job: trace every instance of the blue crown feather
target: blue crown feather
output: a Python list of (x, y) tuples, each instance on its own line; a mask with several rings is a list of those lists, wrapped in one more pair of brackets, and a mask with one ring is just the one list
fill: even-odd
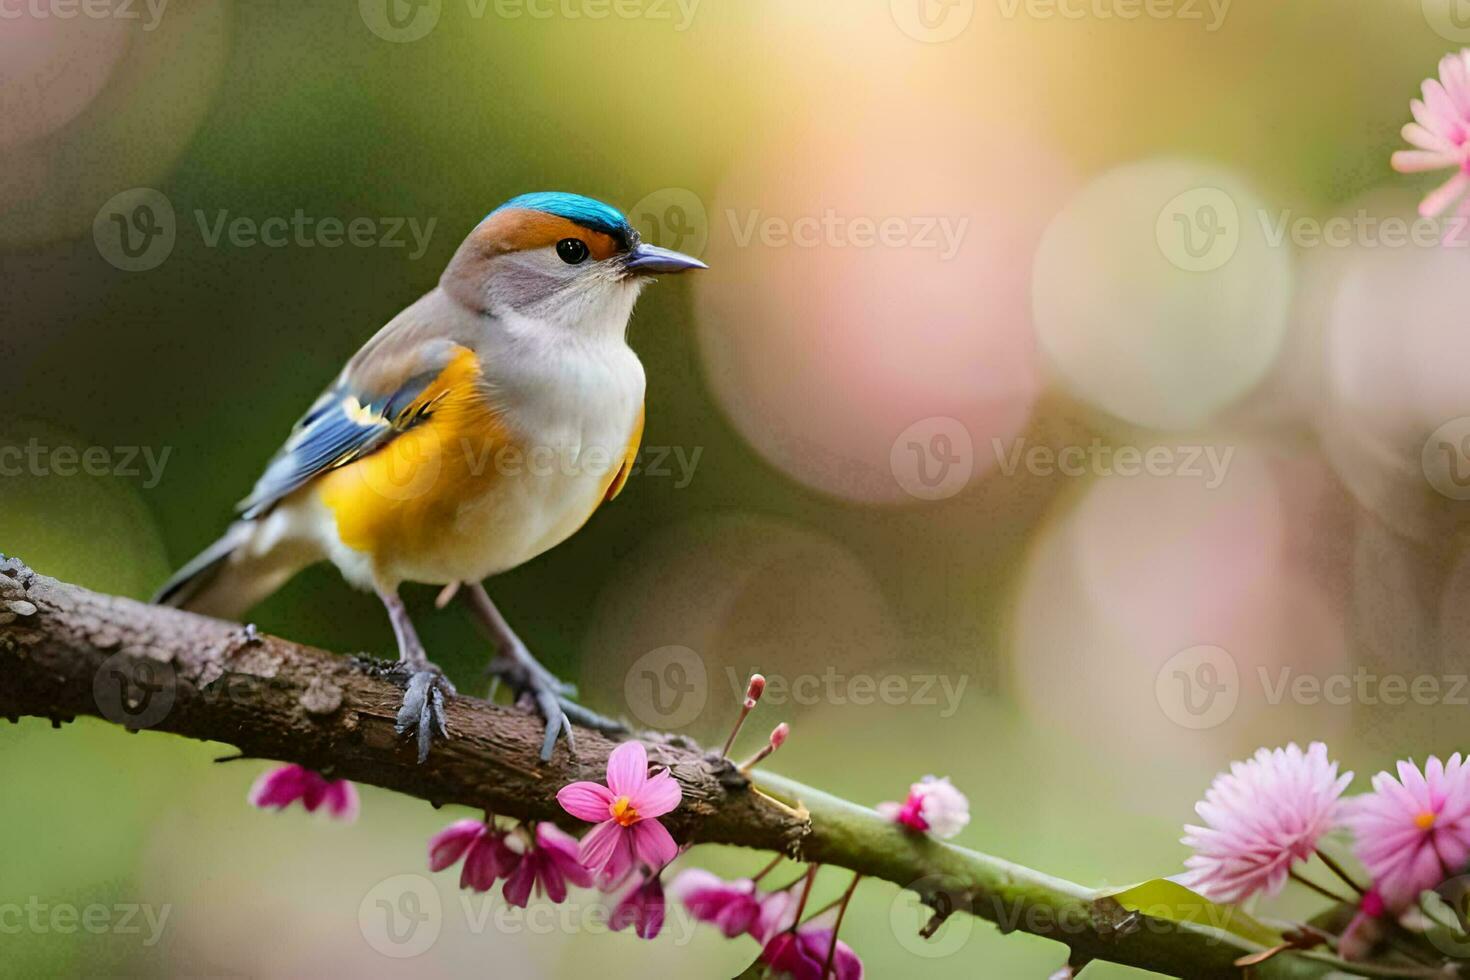
[(508, 209), (522, 209), (535, 210), (558, 216), (593, 230), (625, 240), (633, 235), (633, 230), (622, 213), (615, 208), (594, 199), (580, 195), (562, 192), (534, 192), (517, 196), (499, 207), (491, 214)]

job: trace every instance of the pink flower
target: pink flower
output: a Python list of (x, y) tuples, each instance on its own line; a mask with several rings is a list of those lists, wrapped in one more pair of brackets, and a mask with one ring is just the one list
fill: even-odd
[[(1422, 84), (1423, 100), (1411, 100), (1410, 105), (1415, 121), (1404, 126), (1401, 134), (1415, 149), (1396, 151), (1392, 157), (1392, 165), (1398, 172), (1411, 173), (1453, 168), (1458, 172), (1423, 200), (1419, 209), (1421, 216), (1434, 217), (1449, 208), (1470, 186), (1470, 146), (1466, 143), (1470, 132), (1470, 48), (1455, 54), (1447, 55), (1439, 62), (1439, 79), (1428, 79)], [(1461, 203), (1460, 214), (1470, 214), (1470, 202)]]
[(772, 892), (762, 898), (757, 918), (751, 929), (751, 935), (764, 945), (768, 944), (777, 935), (790, 929), (795, 925), (800, 903), (798, 898), (791, 888)]
[(659, 875), (654, 873), (630, 890), (617, 904), (610, 919), (610, 926), (616, 932), (631, 926), (638, 937), (644, 939), (653, 939), (659, 934), (665, 919), (666, 907), (664, 891)]
[(1382, 771), (1372, 779), (1373, 793), (1351, 800), (1345, 807), (1342, 823), (1355, 833), (1357, 855), (1389, 909), (1397, 911), (1416, 901), (1422, 891), (1434, 888), (1446, 878), (1463, 872), (1470, 854), (1470, 765), (1464, 765), (1458, 752), (1445, 763), (1430, 755), (1422, 773), (1411, 761), (1397, 763), (1398, 779)]
[(691, 868), (680, 873), (669, 885), (669, 892), (672, 897), (681, 902), (695, 919), (716, 925), (727, 938), (733, 938), (751, 931), (756, 924), (762, 905), (754, 882), (750, 878), (727, 882), (705, 869)]
[(566, 899), (568, 883), (581, 887), (592, 885), (592, 874), (579, 862), (579, 846), (577, 840), (549, 823), (541, 822), (536, 825), (534, 843), (522, 854), (518, 865), (509, 876), (503, 888), (503, 895), (510, 905), (525, 908), (533, 890), (558, 904)]
[(1238, 902), (1262, 890), (1269, 895), (1280, 891), (1294, 862), (1310, 858), (1318, 840), (1329, 828), (1338, 808), (1338, 800), (1353, 774), (1337, 775), (1337, 763), (1328, 761), (1326, 746), (1314, 741), (1305, 753), (1294, 743), (1281, 750), (1260, 749), (1250, 761), (1233, 763), (1229, 773), (1217, 775), (1196, 811), (1207, 825), (1203, 827), (1188, 825), (1182, 842), (1197, 852), (1185, 861), (1188, 869), (1181, 882), (1216, 901)]
[(360, 807), (358, 794), (353, 784), (346, 780), (329, 780), (319, 774), (298, 765), (288, 765), (268, 771), (256, 780), (247, 797), (250, 804), (257, 807), (282, 809), (299, 800), (308, 812), (314, 812), (324, 805), (327, 813), (334, 819), (349, 823), (356, 821)]
[(970, 821), (969, 803), (966, 797), (950, 783), (948, 777), (938, 778), (928, 774), (919, 783), (911, 784), (908, 796), (903, 804), (888, 802), (878, 804), (877, 811), (886, 818), (918, 831), (928, 831), (941, 838), (950, 838), (958, 834)]
[[(783, 931), (767, 942), (759, 958), (774, 970), (795, 980), (862, 980), (864, 974), (863, 963), (846, 943), (838, 940), (833, 950), (834, 929), (830, 924), (819, 924), (820, 919), (808, 923), (793, 931)], [(826, 967), (831, 954), (831, 968)]]
[(654, 870), (660, 869), (677, 855), (677, 845), (657, 818), (674, 810), (682, 800), (682, 789), (665, 768), (649, 778), (646, 750), (640, 742), (625, 742), (612, 752), (607, 762), (607, 785), (584, 781), (567, 784), (557, 794), (558, 801), (569, 814), (597, 824), (581, 841), (581, 861), (586, 868), (616, 881), (637, 861)]
[(464, 819), (449, 825), (431, 838), (428, 846), (430, 871), (441, 871), (464, 859), (460, 883), (461, 888), (469, 888), (477, 892), (485, 892), (492, 888), (497, 878), (510, 876), (522, 861), (522, 856), (507, 846), (505, 839), (507, 835), (478, 820)]

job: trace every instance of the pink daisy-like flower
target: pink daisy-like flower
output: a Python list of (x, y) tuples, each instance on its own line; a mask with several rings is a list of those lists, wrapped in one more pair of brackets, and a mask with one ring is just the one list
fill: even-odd
[(681, 902), (696, 920), (713, 924), (728, 938), (734, 938), (751, 931), (756, 924), (762, 905), (755, 883), (750, 879), (727, 881), (704, 869), (690, 868), (680, 873), (669, 885), (669, 896)]
[(674, 810), (682, 800), (682, 789), (666, 768), (649, 777), (646, 750), (642, 744), (632, 740), (621, 745), (611, 753), (607, 765), (607, 786), (587, 781), (570, 783), (558, 792), (557, 800), (569, 814), (597, 824), (581, 841), (581, 860), (584, 866), (608, 880), (618, 880), (637, 860), (656, 872), (677, 855), (677, 845), (657, 818)]
[(464, 858), (460, 886), (479, 892), (487, 892), (499, 878), (513, 875), (523, 858), (506, 844), (507, 835), (478, 820), (464, 819), (449, 825), (431, 838), (428, 845), (430, 871), (436, 872), (447, 868)]
[[(1415, 148), (1394, 152), (1391, 165), (1401, 173), (1413, 173), (1454, 168), (1457, 172), (1422, 201), (1419, 210), (1424, 217), (1434, 217), (1446, 210), (1470, 188), (1470, 48), (1445, 56), (1440, 62), (1438, 79), (1427, 79), (1422, 85), (1423, 99), (1412, 99), (1410, 105), (1415, 121), (1404, 126), (1402, 132), (1403, 138)], [(1470, 214), (1470, 200), (1461, 203), (1460, 214)]]
[(950, 838), (959, 833), (970, 821), (969, 803), (966, 797), (950, 783), (948, 777), (939, 778), (927, 774), (920, 782), (912, 784), (904, 803), (885, 802), (878, 805), (876, 809), (884, 817), (915, 830), (931, 832), (937, 837)]
[(534, 842), (520, 857), (519, 863), (509, 875), (502, 893), (511, 906), (526, 908), (533, 889), (558, 904), (566, 899), (568, 884), (588, 888), (592, 883), (592, 875), (580, 862), (578, 840), (545, 821), (536, 825)]
[(1181, 882), (1218, 902), (1238, 902), (1262, 890), (1269, 896), (1280, 891), (1294, 862), (1308, 860), (1338, 811), (1338, 799), (1353, 777), (1351, 772), (1338, 776), (1337, 763), (1328, 760), (1325, 744), (1313, 742), (1304, 753), (1295, 743), (1276, 750), (1259, 749), (1250, 761), (1232, 763), (1230, 772), (1217, 775), (1196, 811), (1207, 826), (1187, 825), (1183, 843), (1194, 849)]
[[(834, 928), (827, 917), (820, 917), (794, 930), (781, 932), (764, 945), (760, 959), (774, 970), (795, 980), (862, 980), (865, 972), (861, 960), (845, 942), (838, 939), (833, 949)], [(827, 965), (831, 955), (831, 968)]]
[(256, 807), (282, 809), (299, 800), (308, 812), (314, 812), (323, 807), (330, 817), (348, 823), (356, 821), (360, 807), (359, 797), (354, 785), (348, 780), (329, 780), (317, 773), (298, 765), (288, 765), (268, 771), (255, 781), (247, 797), (249, 803)]
[(665, 893), (659, 875), (655, 873), (650, 875), (627, 892), (614, 908), (609, 924), (615, 932), (632, 927), (635, 934), (641, 939), (652, 939), (657, 937), (665, 921), (666, 909)]
[(1341, 821), (1356, 837), (1355, 853), (1370, 875), (1388, 910), (1397, 911), (1416, 901), (1422, 891), (1433, 889), (1445, 879), (1463, 872), (1470, 857), (1470, 765), (1463, 764), (1459, 752), (1444, 763), (1430, 755), (1422, 772), (1410, 760), (1397, 763), (1398, 780), (1386, 771), (1373, 777), (1373, 793), (1348, 801)]

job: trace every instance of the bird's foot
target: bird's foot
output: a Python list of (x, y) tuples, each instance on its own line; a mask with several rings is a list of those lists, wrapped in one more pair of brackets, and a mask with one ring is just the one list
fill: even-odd
[[(445, 717), (445, 697), (457, 692), (439, 668), (431, 665), (409, 673), (402, 704), (396, 717), (395, 730), (399, 735), (414, 733), (417, 739), (418, 761), (421, 765), (426, 760), (435, 735), (447, 739), (448, 733)], [(405, 666), (401, 670), (406, 673), (412, 669)]]
[[(628, 729), (620, 722), (601, 715), (575, 703), (576, 687), (558, 678), (538, 662), (523, 645), (509, 645), (491, 663), (487, 671), (497, 682), (504, 681), (515, 695), (517, 703), (537, 711), (546, 721), (541, 757), (544, 762), (550, 760), (558, 737), (565, 733), (569, 747), (575, 748), (571, 724), (575, 723), (608, 734), (622, 734)], [(492, 683), (491, 697), (495, 693)]]

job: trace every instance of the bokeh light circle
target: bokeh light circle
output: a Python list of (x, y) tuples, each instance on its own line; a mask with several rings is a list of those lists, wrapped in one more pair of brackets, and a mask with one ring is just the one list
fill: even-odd
[[(757, 142), (731, 166), (711, 205), (708, 262), (719, 271), (696, 282), (702, 362), (719, 403), (748, 442), (783, 473), (816, 490), (865, 503), (915, 502), (889, 465), (897, 438), (914, 423), (939, 416), (959, 420), (978, 447), (1013, 437), (1026, 423), (1039, 388), (1026, 286), (1031, 252), (1056, 202), (1072, 185), (1062, 165), (1022, 137), (956, 126), (954, 121), (907, 106), (856, 118), (835, 110), (819, 123), (808, 117), (800, 130)], [(994, 465), (994, 453), (978, 452), (976, 476)]]
[(1125, 165), (1093, 179), (1050, 224), (1035, 255), (1032, 296), (1040, 345), (1065, 386), (1083, 400), (1129, 423), (1164, 429), (1198, 428), (1261, 380), (1270, 369), (1283, 343), (1291, 294), (1292, 264), (1288, 246), (1267, 236), (1266, 204), (1242, 179), (1217, 167), (1184, 160), (1158, 159)]
[(1470, 331), (1464, 330), (1464, 284), (1470, 280), (1470, 249), (1437, 246), (1393, 248), (1361, 246), (1347, 254), (1333, 296), (1326, 347), (1327, 403), (1319, 423), (1331, 464), (1357, 499), (1399, 533), (1424, 542), (1470, 529), (1470, 509), (1454, 490), (1470, 477), (1470, 461), (1456, 421), (1470, 415), (1470, 386), (1465, 385), (1463, 365), (1470, 363)]
[[(117, 16), (56, 16), (57, 11), (30, 5), (19, 5), (0, 18), (0, 151), (31, 141), (59, 129), (83, 111), (98, 96), (127, 49), (134, 23)], [(93, 2), (87, 8), (106, 12)], [(142, 11), (142, 3), (133, 9)]]
[[(56, 112), (31, 113), (13, 132), (31, 134), (22, 143), (0, 139), (0, 212), (7, 216), (0, 228), (0, 248), (34, 244), (85, 233), (102, 205), (122, 190), (152, 184), (169, 169), (203, 120), (217, 89), (229, 51), (229, 8), (222, 0), (202, 0), (186, 5), (169, 5), (157, 20), (111, 20), (123, 24), (124, 52), (105, 78), (106, 84), (83, 103), (76, 97), (80, 81), (60, 88), (80, 110), (64, 119)], [(87, 18), (66, 21), (68, 31), (74, 26)], [(147, 11), (146, 4), (133, 4), (133, 11)], [(0, 119), (0, 133), (8, 126)]]

